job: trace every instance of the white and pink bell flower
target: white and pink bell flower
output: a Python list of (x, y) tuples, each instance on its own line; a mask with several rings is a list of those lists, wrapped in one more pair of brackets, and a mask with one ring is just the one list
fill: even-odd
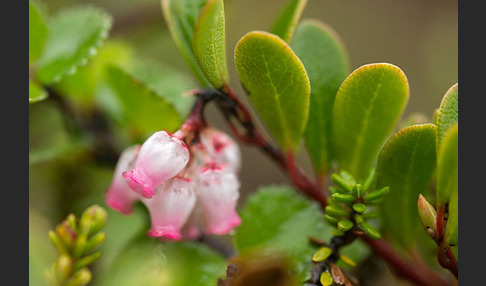
[(237, 178), (232, 169), (225, 164), (208, 164), (201, 167), (197, 178), (198, 200), (202, 208), (205, 231), (208, 234), (226, 234), (242, 222), (236, 211), (236, 206), (239, 195), (239, 191), (240, 183)]
[(241, 157), (240, 150), (238, 145), (229, 135), (214, 128), (208, 127), (203, 129), (200, 133), (200, 139), (203, 146), (206, 150), (213, 161), (222, 163), (226, 163), (237, 172), (239, 171), (241, 164)]
[(189, 161), (190, 155), (188, 149), (181, 139), (176, 136), (172, 136), (168, 133), (164, 131), (160, 131), (155, 133), (144, 142), (139, 152), (139, 154), (132, 170), (123, 173), (123, 177), (127, 179), (129, 186), (135, 191), (139, 193), (146, 198), (152, 198), (156, 193), (157, 187), (169, 179), (175, 176), (182, 171)]
[(133, 191), (128, 185), (125, 178), (122, 175), (123, 172), (128, 170), (132, 167), (135, 160), (140, 149), (141, 145), (135, 145), (124, 150), (120, 156), (116, 165), (113, 179), (107, 191), (105, 200), (107, 205), (123, 214), (130, 214), (133, 210), (133, 205), (140, 199), (140, 195)]
[(160, 189), (154, 197), (150, 198), (142, 198), (141, 200), (146, 206), (150, 214), (151, 222), (151, 228), (148, 232), (148, 235), (155, 237), (161, 237), (163, 236), (173, 240), (180, 240), (182, 237), (181, 231), (188, 220), (196, 202), (196, 194), (194, 188), (194, 183), (189, 179), (177, 177), (169, 180), (159, 187)]
[(197, 239), (203, 232), (207, 234), (226, 234), (242, 222), (236, 211), (236, 207), (239, 194), (240, 183), (236, 174), (241, 164), (241, 157), (239, 147), (233, 139), (224, 133), (213, 128), (203, 128), (200, 133), (200, 142), (191, 146), (190, 152), (182, 140), (186, 134), (180, 130), (172, 135), (164, 131), (156, 132), (141, 145), (133, 146), (123, 152), (115, 169), (115, 174), (112, 182), (106, 194), (106, 203), (112, 208), (122, 213), (127, 214), (133, 211), (134, 204), (139, 200), (146, 206), (150, 214), (151, 226), (148, 235), (162, 239), (169, 240)]

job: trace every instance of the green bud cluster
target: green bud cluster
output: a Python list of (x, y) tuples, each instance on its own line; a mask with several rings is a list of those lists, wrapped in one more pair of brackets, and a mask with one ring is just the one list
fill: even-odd
[(375, 179), (375, 171), (373, 168), (363, 181), (358, 183), (351, 174), (343, 170), (338, 173), (332, 174), (331, 179), (335, 185), (330, 188), (331, 196), (328, 200), (328, 204), (325, 209), (325, 213), (324, 218), (327, 222), (336, 227), (333, 231), (333, 236), (340, 236), (349, 230), (356, 229), (363, 231), (370, 237), (378, 240), (381, 236), (378, 230), (369, 224), (367, 220), (379, 217), (379, 213), (373, 210), (373, 206), (379, 205), (383, 200), (385, 196), (389, 191), (389, 186), (377, 189), (372, 189), (372, 185)]
[(93, 263), (102, 255), (95, 250), (106, 240), (106, 233), (100, 232), (106, 223), (107, 217), (106, 211), (100, 207), (95, 205), (88, 208), (84, 211), (79, 219), (72, 214), (68, 215), (66, 219), (56, 226), (55, 231), (49, 231), (49, 238), (59, 254), (57, 261), (46, 271), (46, 275), (49, 285), (76, 286), (86, 285), (90, 282), (92, 277), (90, 271), (87, 267)]

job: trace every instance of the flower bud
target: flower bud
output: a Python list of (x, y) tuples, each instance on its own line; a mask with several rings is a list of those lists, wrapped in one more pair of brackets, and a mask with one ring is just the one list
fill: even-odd
[(133, 210), (134, 205), (140, 197), (140, 195), (133, 191), (129, 186), (126, 180), (122, 175), (122, 173), (132, 168), (141, 146), (142, 145), (135, 145), (126, 149), (122, 152), (115, 168), (114, 176), (106, 194), (106, 198), (105, 201), (107, 205), (123, 214), (130, 214)]
[(140, 150), (133, 168), (129, 171), (123, 172), (123, 176), (127, 181), (130, 187), (135, 191), (141, 194), (146, 198), (150, 198), (155, 195), (157, 187), (161, 185), (166, 181), (175, 176), (184, 169), (189, 160), (190, 155), (188, 149), (179, 137), (172, 136), (164, 131), (160, 131), (155, 133), (145, 141)]
[(146, 206), (149, 211), (151, 220), (151, 228), (148, 232), (148, 235), (155, 237), (160, 237), (164, 236), (173, 240), (179, 240), (183, 237), (180, 232), (182, 228), (187, 221), (196, 203), (196, 196), (193, 182), (188, 179), (176, 177), (168, 181), (159, 187), (158, 193), (152, 198), (142, 198), (141, 200)]
[(239, 147), (237, 143), (229, 136), (225, 133), (218, 130), (214, 128), (204, 128), (200, 134), (201, 143), (207, 151), (214, 161), (221, 163), (225, 163), (229, 165), (235, 172), (239, 171), (241, 164), (241, 155)]
[(420, 220), (424, 228), (427, 232), (429, 236), (435, 240), (436, 238), (437, 240), (437, 231), (436, 226), (437, 214), (435, 209), (426, 199), (422, 194), (419, 194), (418, 205), (418, 211)]
[(205, 227), (208, 234), (223, 234), (227, 233), (240, 224), (241, 220), (236, 211), (236, 206), (239, 195), (239, 190), (240, 184), (232, 169), (227, 167), (227, 165), (209, 164), (202, 167), (198, 175), (198, 198), (202, 208)]

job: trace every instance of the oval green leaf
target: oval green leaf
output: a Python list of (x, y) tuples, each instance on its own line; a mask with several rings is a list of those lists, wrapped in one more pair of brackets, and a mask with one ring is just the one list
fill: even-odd
[(48, 26), (49, 30), (49, 34), (46, 40), (44, 51), (39, 59), (38, 66), (37, 76), (40, 81), (45, 84), (51, 84), (59, 81), (65, 75), (76, 73), (77, 68), (86, 64), (88, 60), (94, 56), (107, 36), (112, 23), (112, 17), (103, 11), (93, 7), (77, 7), (61, 11), (52, 18)]
[(437, 112), (437, 116), (436, 120), (438, 129), (437, 130), (437, 150), (439, 150), (442, 141), (446, 133), (451, 126), (458, 122), (458, 83), (456, 83), (448, 90), (442, 99), (440, 106)]
[(458, 192), (458, 123), (451, 126), (444, 136), (438, 152), (437, 163), (437, 206), (441, 206), (449, 202), (451, 195)]
[(307, 3), (307, 0), (289, 0), (280, 12), (272, 26), (270, 32), (278, 36), (284, 40), (284, 41), (289, 42), (296, 27), (300, 17)]
[(123, 110), (124, 118), (122, 123), (126, 124), (141, 133), (145, 133), (154, 132), (160, 130), (165, 130), (169, 132), (175, 131), (181, 125), (182, 120), (175, 107), (147, 85), (147, 84), (119, 67), (111, 65), (107, 70), (107, 82), (110, 86), (117, 96), (121, 104)]
[(31, 62), (39, 58), (43, 50), (45, 42), (48, 32), (47, 26), (45, 22), (44, 16), (38, 6), (34, 1), (29, 1), (29, 66)]
[(309, 117), (305, 131), (305, 144), (315, 169), (318, 174), (322, 175), (326, 174), (331, 167), (332, 154), (330, 145), (332, 112), (334, 100), (339, 87), (349, 73), (349, 65), (348, 56), (341, 40), (337, 34), (329, 27), (323, 23), (315, 20), (307, 20), (299, 24), (291, 41), (290, 45), (302, 62), (305, 68), (310, 81), (311, 90), (310, 97)]
[(359, 181), (363, 179), (376, 162), (379, 151), (393, 130), (405, 107), (409, 96), (409, 88), (407, 78), (399, 67), (387, 63), (377, 63), (362, 66), (351, 73), (341, 85), (335, 99), (332, 118), (332, 131), (333, 151), (340, 168), (348, 171)]
[(422, 229), (417, 208), (417, 202), (419, 195), (428, 193), (436, 166), (436, 154), (435, 150), (436, 126), (432, 124), (423, 124), (410, 126), (400, 130), (389, 139), (379, 154), (376, 173), (378, 188), (389, 186), (389, 192), (382, 205), (383, 233), (404, 248), (410, 249), (419, 242), (418, 239), (428, 237)]
[(289, 46), (277, 36), (266, 32), (254, 31), (243, 36), (237, 44), (235, 50), (235, 63), (239, 78), (248, 93), (249, 99), (275, 139), (285, 151), (295, 151), (298, 147), (307, 122), (309, 105), (310, 89), (309, 79), (302, 63)]
[(47, 98), (47, 92), (40, 86), (33, 82), (29, 80), (29, 104), (43, 100)]
[(229, 74), (227, 69), (225, 39), (225, 21), (223, 0), (209, 0), (201, 12), (194, 31), (193, 48), (195, 58), (202, 72), (210, 83), (217, 89), (221, 89), (224, 85), (229, 83)]
[(204, 75), (199, 66), (193, 52), (193, 44), (194, 30), (201, 11), (208, 1), (209, 0), (162, 0), (162, 9), (168, 28), (173, 39), (184, 59), (196, 77), (203, 87), (210, 87), (211, 85)]

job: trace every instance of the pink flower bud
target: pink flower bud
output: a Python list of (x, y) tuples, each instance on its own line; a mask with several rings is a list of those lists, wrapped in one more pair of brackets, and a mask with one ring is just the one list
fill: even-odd
[(240, 184), (232, 169), (224, 165), (210, 164), (202, 167), (198, 175), (198, 197), (203, 213), (203, 218), (207, 234), (225, 234), (241, 223), (241, 220), (236, 212), (237, 199), (239, 198), (239, 190)]
[(105, 200), (107, 205), (123, 214), (128, 214), (133, 211), (133, 207), (136, 202), (140, 197), (140, 195), (136, 193), (131, 189), (127, 183), (127, 181), (123, 178), (122, 173), (132, 167), (138, 153), (141, 145), (136, 145), (128, 148), (124, 150), (120, 156), (116, 166), (113, 178), (111, 183), (107, 191)]
[(145, 141), (141, 148), (133, 169), (122, 174), (127, 179), (129, 186), (135, 191), (142, 194), (143, 197), (149, 198), (155, 195), (156, 188), (169, 179), (181, 172), (188, 162), (190, 156), (189, 151), (183, 142), (178, 138), (171, 135), (164, 131), (160, 131), (155, 133)]
[(159, 187), (158, 193), (152, 198), (142, 198), (141, 200), (146, 206), (150, 214), (151, 220), (151, 228), (148, 232), (148, 235), (155, 237), (160, 237), (164, 236), (173, 240), (180, 240), (182, 237), (181, 230), (188, 219), (196, 203), (196, 196), (193, 182), (188, 179), (177, 177), (168, 181)]
[(221, 163), (227, 163), (233, 170), (238, 171), (241, 165), (241, 156), (239, 147), (237, 143), (229, 136), (225, 133), (218, 130), (214, 128), (204, 128), (200, 134), (201, 143), (207, 151), (214, 161)]

